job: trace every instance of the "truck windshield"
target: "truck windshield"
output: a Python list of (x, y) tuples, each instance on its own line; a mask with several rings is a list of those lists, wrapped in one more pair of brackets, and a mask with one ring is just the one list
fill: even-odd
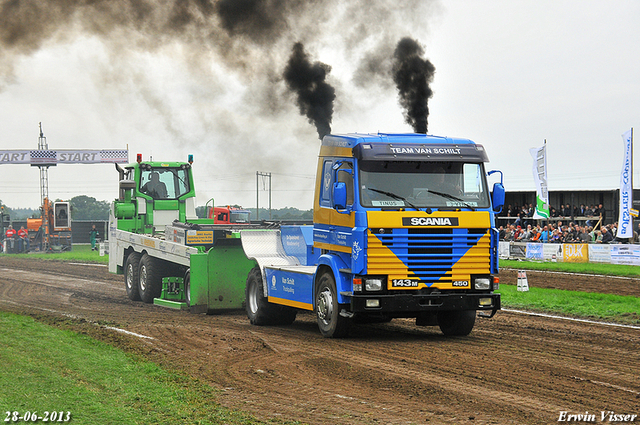
[(408, 161), (361, 161), (359, 168), (360, 201), (362, 206), (367, 207), (396, 208), (413, 207), (424, 208), (428, 207), (437, 208), (486, 208), (490, 206), (483, 165), (476, 163)]
[(141, 174), (140, 185), (140, 191), (156, 199), (176, 199), (190, 191), (189, 184), (188, 174), (186, 169), (179, 168), (157, 167), (150, 170), (143, 170)]
[(230, 213), (230, 222), (233, 223), (244, 223), (246, 224), (250, 223), (250, 212), (248, 211), (231, 210)]

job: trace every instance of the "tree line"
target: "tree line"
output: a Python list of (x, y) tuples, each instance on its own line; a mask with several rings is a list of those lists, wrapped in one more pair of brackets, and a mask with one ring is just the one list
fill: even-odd
[[(96, 200), (96, 198), (84, 195), (79, 195), (68, 200), (71, 208), (71, 220), (98, 220), (107, 221), (109, 216), (110, 202)], [(270, 215), (272, 220), (313, 220), (313, 209), (301, 210), (291, 207), (276, 209), (272, 209), (270, 214), (269, 209), (260, 208), (259, 220), (270, 220)], [(9, 216), (11, 220), (25, 220), (28, 218), (39, 218), (41, 214), (40, 208), (12, 208), (6, 205), (0, 200), (0, 206), (3, 212)], [(196, 207), (196, 215), (200, 218), (205, 218), (207, 215), (207, 208), (203, 206)], [(251, 220), (257, 220), (256, 208), (244, 208), (251, 212)], [(57, 199), (55, 202), (61, 201), (61, 199)]]

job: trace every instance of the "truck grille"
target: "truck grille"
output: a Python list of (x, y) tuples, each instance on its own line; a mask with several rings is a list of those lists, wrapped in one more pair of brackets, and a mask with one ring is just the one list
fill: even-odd
[(429, 287), (436, 282), (448, 283), (460, 279), (468, 279), (471, 274), (488, 274), (490, 270), (490, 244), (489, 229), (442, 228), (432, 229), (399, 228), (395, 229), (375, 229), (369, 232), (368, 245), (367, 274), (389, 275), (389, 279), (419, 279)]

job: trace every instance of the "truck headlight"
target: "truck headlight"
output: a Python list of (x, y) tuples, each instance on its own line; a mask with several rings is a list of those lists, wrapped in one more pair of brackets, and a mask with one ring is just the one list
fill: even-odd
[(368, 291), (380, 291), (382, 290), (383, 280), (380, 278), (370, 278), (365, 280), (365, 290)]
[(491, 283), (489, 278), (483, 278), (476, 278), (474, 281), (474, 286), (476, 290), (489, 290), (490, 288)]

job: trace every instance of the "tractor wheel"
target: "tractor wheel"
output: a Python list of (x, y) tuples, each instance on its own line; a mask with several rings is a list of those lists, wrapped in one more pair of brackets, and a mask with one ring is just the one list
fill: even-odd
[(161, 295), (162, 285), (162, 272), (163, 268), (160, 260), (155, 259), (144, 253), (140, 261), (139, 274), (139, 290), (141, 299), (146, 303), (153, 303), (153, 300)]
[(474, 326), (476, 318), (476, 310), (464, 310), (460, 311), (445, 311), (437, 313), (438, 325), (445, 336), (466, 336), (471, 332)]
[(133, 252), (127, 256), (125, 263), (125, 269), (124, 274), (125, 286), (128, 298), (133, 301), (140, 301), (139, 284), (139, 265), (141, 256), (138, 252)]
[(339, 311), (340, 307), (338, 303), (336, 285), (333, 275), (326, 271), (319, 279), (316, 294), (316, 303), (315, 307), (319, 329), (322, 335), (329, 338), (340, 338), (347, 335), (351, 324), (351, 319), (341, 316)]

